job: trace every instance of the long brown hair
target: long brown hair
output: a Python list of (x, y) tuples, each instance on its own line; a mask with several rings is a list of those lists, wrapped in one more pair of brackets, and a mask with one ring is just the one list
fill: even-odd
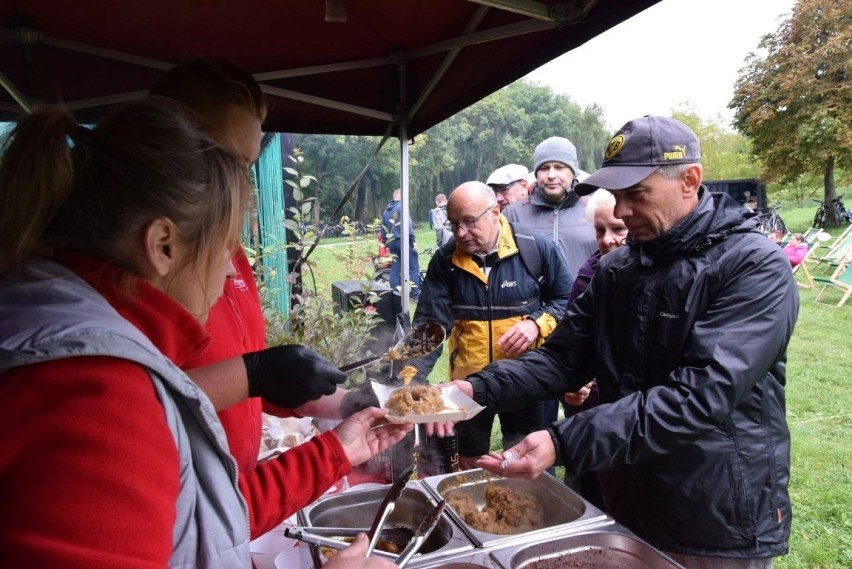
[(139, 275), (139, 250), (129, 246), (148, 222), (161, 216), (170, 219), (178, 229), (180, 239), (189, 246), (190, 257), (206, 268), (220, 255), (222, 246), (236, 247), (249, 192), (245, 167), (194, 127), (178, 104), (155, 96), (128, 104), (91, 129), (79, 126), (66, 109), (56, 106), (42, 107), (23, 119), (4, 142), (0, 168), (0, 273), (19, 266), (34, 255), (48, 255), (56, 247), (67, 248), (112, 261)]

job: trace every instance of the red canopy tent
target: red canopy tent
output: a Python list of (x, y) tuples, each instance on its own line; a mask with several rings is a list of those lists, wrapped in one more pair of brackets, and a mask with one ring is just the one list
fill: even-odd
[(253, 72), (268, 92), (273, 107), (266, 127), (269, 131), (374, 135), (384, 134), (388, 124), (405, 125), (411, 137), (653, 4), (658, 0), (573, 0), (568, 2), (519, 0), (243, 0), (118, 0), (11, 0), (0, 9), (0, 112), (6, 121), (38, 102), (64, 101), (84, 120), (92, 121), (113, 103), (142, 95), (162, 70), (189, 56), (201, 55), (234, 60)]
[[(162, 71), (184, 58), (200, 55), (236, 61), (253, 73), (266, 92), (271, 106), (267, 131), (394, 136), (404, 141), (652, 5), (659, 0), (352, 0), (121, 0), (8, 0), (0, 10), (0, 120), (13, 120), (39, 102), (64, 102), (82, 122), (93, 122), (114, 104), (143, 96)], [(403, 220), (408, 218), (407, 144), (401, 144)], [(407, 275), (407, 258), (404, 254), (402, 275)]]

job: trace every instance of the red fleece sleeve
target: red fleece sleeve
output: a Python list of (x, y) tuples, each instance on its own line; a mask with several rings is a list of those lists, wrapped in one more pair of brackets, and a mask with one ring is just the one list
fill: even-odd
[(171, 555), (176, 502), (179, 486), (179, 463), (174, 440), (163, 418), (163, 410), (147, 372), (135, 364), (111, 358), (80, 357), (16, 368), (0, 375), (0, 431), (3, 437), (0, 456), (0, 557), (8, 567), (116, 568), (129, 569), (165, 568)]
[(338, 437), (332, 432), (327, 432), (285, 452), (274, 459), (258, 463), (254, 471), (241, 474), (239, 486), (248, 503), (250, 513), (252, 538), (258, 537), (278, 525), (297, 511), (317, 499), (337, 481), (352, 470)]

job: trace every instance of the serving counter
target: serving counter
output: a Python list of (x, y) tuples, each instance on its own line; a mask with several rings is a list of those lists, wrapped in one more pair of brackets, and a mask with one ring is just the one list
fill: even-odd
[[(533, 569), (583, 568), (600, 569), (677, 569), (681, 566), (641, 539), (549, 474), (544, 474), (535, 480), (508, 479), (495, 476), (479, 469), (437, 476), (409, 482), (386, 527), (413, 529), (438, 502), (462, 493), (480, 509), (485, 505), (485, 493), (488, 486), (508, 489), (537, 502), (541, 521), (534, 527), (515, 533), (492, 533), (473, 527), (448, 503), (436, 528), (406, 567), (428, 569), (442, 567), (454, 568)], [(313, 528), (364, 528), (370, 526), (388, 487), (384, 486), (323, 497), (299, 512), (296, 521), (307, 533)], [(318, 569), (325, 563), (325, 553), (318, 546), (299, 543), (299, 565), (304, 569)], [(276, 568), (293, 567), (293, 554), (283, 557), (280, 566), (276, 558)]]

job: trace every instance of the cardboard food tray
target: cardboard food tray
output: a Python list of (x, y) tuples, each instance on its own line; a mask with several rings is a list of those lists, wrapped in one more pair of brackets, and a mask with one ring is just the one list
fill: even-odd
[[(394, 416), (388, 415), (384, 418), (389, 422), (396, 424), (416, 423), (414, 424), (450, 421), (458, 422), (472, 418), (484, 409), (455, 386), (451, 386), (442, 389), (442, 398), (446, 408), (438, 413), (423, 415)], [(382, 408), (386, 408), (386, 402), (390, 395), (400, 387), (396, 386), (388, 386), (373, 381), (372, 386)]]

